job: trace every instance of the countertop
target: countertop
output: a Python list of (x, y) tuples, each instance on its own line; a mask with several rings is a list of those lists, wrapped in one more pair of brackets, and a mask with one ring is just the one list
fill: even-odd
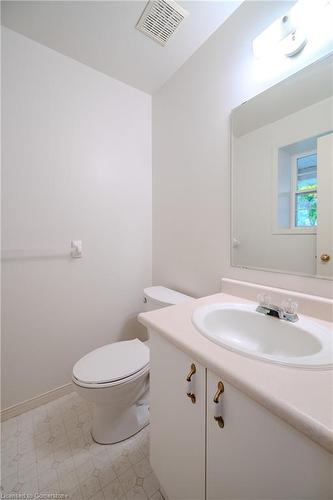
[[(195, 360), (247, 395), (267, 409), (284, 420), (333, 454), (333, 370), (309, 370), (273, 364), (249, 358), (228, 350), (209, 341), (196, 330), (191, 321), (192, 310), (202, 305), (219, 302), (224, 303), (254, 303), (248, 300), (222, 293), (157, 310), (139, 314), (138, 320), (149, 329), (153, 329), (166, 339)], [(332, 342), (333, 338), (332, 323), (312, 318), (307, 316), (308, 319), (323, 325), (332, 330)]]

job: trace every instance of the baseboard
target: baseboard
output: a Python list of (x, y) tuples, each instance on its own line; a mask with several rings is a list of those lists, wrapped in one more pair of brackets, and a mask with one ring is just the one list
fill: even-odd
[(2, 422), (14, 417), (45, 404), (58, 398), (70, 393), (74, 390), (72, 382), (67, 384), (51, 390), (47, 392), (34, 397), (30, 399), (1, 410), (0, 414), (0, 418), (1, 422)]

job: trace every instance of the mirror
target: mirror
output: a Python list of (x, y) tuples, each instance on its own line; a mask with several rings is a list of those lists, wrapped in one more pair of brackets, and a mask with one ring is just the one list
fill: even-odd
[(333, 278), (333, 55), (309, 66), (236, 108), (232, 113), (232, 157), (231, 165), (232, 189), (231, 258), (233, 266), (311, 276), (329, 279)]

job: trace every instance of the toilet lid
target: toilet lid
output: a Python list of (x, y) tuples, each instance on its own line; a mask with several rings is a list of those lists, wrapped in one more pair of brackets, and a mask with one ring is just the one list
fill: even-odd
[(117, 342), (103, 346), (91, 352), (82, 358), (74, 365), (73, 372), (74, 377), (79, 381), (93, 384), (113, 382), (130, 376), (143, 369), (149, 362), (149, 348), (137, 338), (133, 340)]

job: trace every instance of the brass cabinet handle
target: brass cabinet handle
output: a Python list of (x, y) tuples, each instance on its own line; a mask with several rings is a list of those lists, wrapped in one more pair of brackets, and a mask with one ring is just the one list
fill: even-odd
[[(186, 379), (187, 382), (191, 382), (192, 378), (192, 377), (196, 372), (196, 367), (194, 363), (193, 364), (192, 362), (190, 371), (187, 376)], [(192, 403), (195, 404), (196, 402), (196, 397), (194, 393), (192, 392), (187, 392), (187, 396), (190, 398)]]
[(194, 363), (191, 364), (191, 369), (189, 373), (186, 378), (187, 381), (190, 382), (192, 377), (196, 372), (196, 367)]
[(224, 385), (222, 381), (219, 381), (218, 384), (217, 392), (216, 393), (213, 400), (215, 402), (213, 403), (218, 403), (221, 395), (224, 391)]
[(194, 405), (196, 402), (196, 397), (194, 393), (188, 392), (187, 395), (191, 400), (191, 401)]
[[(222, 381), (219, 381), (218, 383), (217, 390), (214, 396), (213, 401), (216, 404), (218, 404), (220, 399), (220, 396), (223, 394), (224, 390), (224, 385)], [(218, 416), (214, 416), (214, 420), (218, 423), (219, 427), (222, 428), (224, 427), (224, 421), (222, 416), (220, 415)]]
[(322, 254), (320, 257), (321, 261), (327, 263), (325, 262), (329, 262), (330, 258), (330, 255), (326, 254)]
[(223, 428), (224, 426), (224, 421), (222, 417), (223, 416), (214, 416), (214, 420), (217, 421), (218, 424), (220, 428)]

